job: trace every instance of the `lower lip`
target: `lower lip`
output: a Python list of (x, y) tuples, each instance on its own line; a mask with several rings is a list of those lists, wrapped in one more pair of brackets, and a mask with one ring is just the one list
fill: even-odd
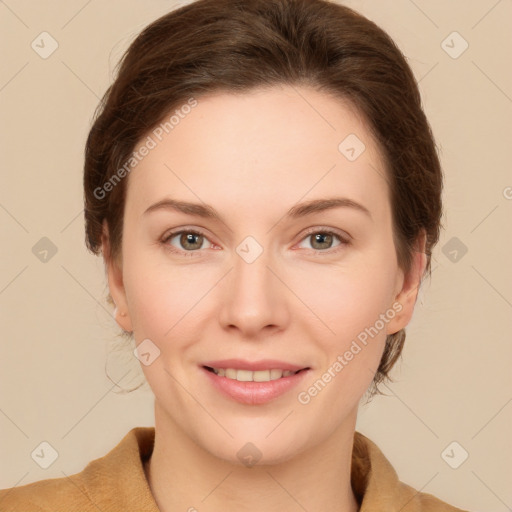
[(212, 384), (225, 395), (234, 400), (240, 403), (251, 405), (260, 405), (271, 401), (289, 391), (299, 383), (309, 371), (305, 369), (295, 374), (278, 379), (266, 382), (243, 382), (219, 376), (203, 367), (201, 367), (202, 371), (206, 374)]

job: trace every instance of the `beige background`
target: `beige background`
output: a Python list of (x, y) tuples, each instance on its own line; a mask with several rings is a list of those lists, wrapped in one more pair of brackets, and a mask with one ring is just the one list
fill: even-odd
[[(116, 387), (105, 375), (106, 356), (118, 330), (104, 301), (106, 286), (102, 262), (85, 250), (82, 208), (82, 171), (84, 143), (97, 102), (112, 80), (113, 68), (126, 47), (143, 27), (178, 4), (166, 1), (49, 1), (7, 0), (0, 5), (3, 62), (0, 73), (2, 183), (0, 190), (0, 213), (2, 244), (0, 295), (2, 335), (0, 365), (0, 398), (1, 488), (72, 474), (113, 448), (132, 426), (153, 425), (153, 396), (147, 386), (127, 395), (115, 394)], [(401, 362), (392, 373), (397, 382), (382, 388), (389, 396), (377, 397), (359, 412), (358, 429), (376, 442), (393, 464), (402, 481), (462, 508), (500, 512), (511, 509), (512, 425), (511, 346), (512, 281), (510, 224), (512, 204), (511, 146), (512, 76), (510, 64), (512, 3), (508, 1), (351, 0), (347, 3), (386, 29), (406, 54), (420, 84), (426, 112), (440, 148), (445, 174), (445, 230), (434, 254), (432, 281), (422, 290)], [(48, 441), (60, 455), (48, 469), (41, 469), (30, 456), (42, 441)], [(440, 456), (453, 440), (469, 453), (468, 460), (454, 470)], [(441, 43), (456, 30), (470, 46), (457, 59), (447, 55)], [(58, 42), (58, 49), (45, 60), (30, 45), (45, 30)], [(42, 237), (50, 238), (58, 252), (43, 263), (31, 250)], [(141, 374), (136, 358), (120, 364), (113, 357), (110, 375)], [(445, 42), (452, 54), (462, 49), (463, 41), (452, 36)], [(468, 250), (453, 261), (453, 237)], [(453, 459), (460, 457), (462, 448), (456, 448)]]

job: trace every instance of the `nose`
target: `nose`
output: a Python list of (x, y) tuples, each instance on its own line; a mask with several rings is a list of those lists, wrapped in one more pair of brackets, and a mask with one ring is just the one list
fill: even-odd
[(291, 294), (283, 282), (283, 277), (279, 275), (279, 267), (269, 253), (264, 250), (255, 261), (249, 262), (237, 254), (234, 255), (234, 263), (232, 269), (223, 281), (220, 294), (220, 311), (219, 318), (222, 328), (226, 330), (237, 331), (238, 337), (250, 339), (266, 336), (274, 331), (276, 332), (286, 329), (290, 318), (288, 298)]

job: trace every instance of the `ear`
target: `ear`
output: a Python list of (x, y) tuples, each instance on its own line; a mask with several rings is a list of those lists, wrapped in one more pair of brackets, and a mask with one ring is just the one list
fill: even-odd
[(410, 321), (412, 317), (423, 275), (426, 267), (427, 259), (425, 251), (426, 243), (426, 233), (423, 228), (417, 238), (410, 270), (405, 276), (403, 270), (398, 273), (395, 292), (395, 297), (393, 302), (392, 309), (398, 313), (395, 316), (387, 325), (387, 334), (394, 334), (406, 326)]
[(132, 332), (133, 328), (128, 308), (126, 296), (123, 281), (123, 274), (121, 262), (114, 259), (111, 254), (109, 229), (106, 220), (103, 221), (102, 242), (102, 253), (106, 272), (108, 279), (109, 290), (115, 304), (114, 317), (119, 326), (126, 332)]

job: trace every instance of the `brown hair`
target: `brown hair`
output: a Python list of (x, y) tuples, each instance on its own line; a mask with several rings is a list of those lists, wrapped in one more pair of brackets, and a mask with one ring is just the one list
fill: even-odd
[[(347, 7), (324, 0), (199, 0), (167, 14), (148, 25), (132, 43), (119, 63), (117, 77), (105, 94), (98, 108), (86, 144), (84, 178), (86, 246), (97, 255), (101, 250), (102, 221), (108, 223), (112, 259), (120, 258), (127, 179), (119, 179), (138, 142), (167, 116), (172, 109), (204, 94), (214, 92), (244, 92), (254, 88), (284, 84), (309, 86), (350, 102), (364, 118), (380, 149), (386, 165), (393, 219), (393, 231), (398, 263), (404, 271), (409, 271), (416, 242), (423, 229), (426, 235), (427, 271), (430, 275), (431, 250), (440, 237), (442, 174), (433, 136), (422, 107), (420, 95), (414, 76), (403, 55), (389, 36), (373, 22)], [(400, 355), (405, 341), (405, 329), (387, 337), (384, 353), (373, 381), (371, 394), (380, 393), (377, 386), (388, 374)]]

